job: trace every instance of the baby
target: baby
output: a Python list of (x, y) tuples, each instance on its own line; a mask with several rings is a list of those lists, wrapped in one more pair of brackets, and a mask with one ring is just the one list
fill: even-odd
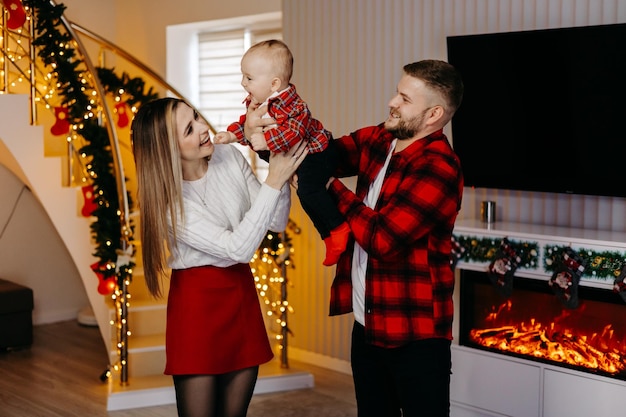
[(321, 123), (312, 117), (307, 105), (297, 93), (294, 85), (290, 83), (293, 67), (293, 56), (286, 44), (278, 40), (268, 40), (254, 45), (245, 53), (241, 60), (242, 84), (248, 95), (245, 101), (247, 107), (257, 108), (261, 106), (267, 106), (267, 113), (263, 116), (273, 118), (276, 123), (265, 127), (262, 132), (256, 132), (246, 139), (244, 135), (245, 114), (240, 117), (239, 121), (228, 126), (227, 131), (218, 133), (215, 137), (215, 143), (231, 143), (236, 142), (250, 146), (257, 152), (267, 151), (276, 153), (285, 152), (301, 140), (306, 140), (309, 153), (297, 172), (298, 178), (298, 189), (297, 193), (303, 208), (312, 221), (325, 243), (326, 255), (323, 264), (329, 266), (336, 264), (341, 254), (345, 251), (350, 232), (350, 228), (326, 190), (326, 183), (331, 176), (336, 164), (336, 154), (331, 133), (325, 129)]

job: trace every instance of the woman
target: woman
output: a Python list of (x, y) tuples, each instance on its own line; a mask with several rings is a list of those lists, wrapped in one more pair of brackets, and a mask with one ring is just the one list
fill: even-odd
[(270, 360), (273, 356), (264, 325), (249, 262), (268, 230), (283, 231), (287, 223), (290, 205), (289, 180), (306, 155), (305, 146), (298, 146), (288, 153), (271, 156), (267, 179), (261, 185), (240, 152), (230, 145), (214, 146), (210, 139), (208, 126), (191, 107), (180, 99), (164, 98), (147, 103), (140, 108), (132, 123), (132, 143), (137, 171), (144, 276), (150, 293), (156, 297), (161, 296), (161, 280), (168, 269), (172, 269), (168, 302), (166, 332), (166, 374), (173, 376), (179, 416), (245, 416), (256, 382), (259, 365)]

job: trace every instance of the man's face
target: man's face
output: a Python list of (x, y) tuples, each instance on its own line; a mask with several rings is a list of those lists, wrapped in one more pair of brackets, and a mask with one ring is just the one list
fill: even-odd
[(427, 89), (423, 81), (405, 74), (401, 79), (398, 84), (396, 93), (389, 103), (390, 110), (388, 118), (384, 124), (385, 128), (400, 140), (420, 137), (420, 133), (424, 131), (429, 110), (431, 109), (432, 95)]

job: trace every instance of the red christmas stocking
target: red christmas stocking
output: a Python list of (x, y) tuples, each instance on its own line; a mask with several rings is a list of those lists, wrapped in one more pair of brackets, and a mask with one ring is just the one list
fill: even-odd
[(626, 301), (626, 265), (625, 263), (619, 275), (619, 276), (616, 277), (614, 281), (614, 286), (613, 288), (616, 293), (618, 293), (623, 300)]
[(502, 239), (500, 247), (496, 253), (496, 257), (490, 264), (488, 270), (488, 275), (492, 283), (501, 294), (507, 297), (511, 295), (513, 287), (513, 282), (514, 274), (521, 261), (521, 257), (516, 252), (510, 245), (508, 240), (506, 237)]
[(22, 27), (26, 20), (26, 13), (21, 1), (22, 0), (0, 0), (9, 13), (9, 17), (7, 21), (7, 27), (12, 30)]
[(117, 284), (116, 279), (115, 277), (110, 277), (105, 279), (101, 279), (99, 276), (100, 281), (97, 289), (100, 294), (103, 295), (112, 295), (115, 290)]
[(118, 119), (117, 123), (118, 127), (123, 128), (129, 125), (129, 117), (127, 113), (127, 107), (125, 102), (121, 102), (116, 105), (115, 106), (116, 113), (118, 114)]
[(568, 247), (563, 250), (561, 261), (548, 282), (558, 299), (563, 303), (566, 308), (573, 309), (578, 308), (578, 286), (580, 279), (586, 267), (584, 259), (580, 256), (576, 254), (572, 248)]
[(81, 190), (83, 195), (84, 200), (84, 204), (81, 213), (84, 217), (88, 217), (94, 212), (97, 207), (97, 203), (95, 202), (94, 195), (94, 189), (93, 185), (87, 185), (83, 186)]
[(98, 261), (90, 265), (90, 268), (95, 272), (102, 271), (106, 269), (105, 264)]
[(451, 243), (452, 247), (451, 248), (450, 265), (452, 270), (455, 270), (457, 262), (463, 257), (465, 252), (465, 248), (458, 242), (453, 235), (451, 238)]
[(52, 134), (57, 136), (64, 135), (68, 133), (70, 129), (70, 125), (67, 119), (68, 117), (68, 111), (67, 107), (61, 106), (55, 108), (55, 113), (56, 121), (54, 125), (52, 126), (50, 130)]
[(98, 279), (98, 284), (97, 291), (102, 295), (111, 295), (115, 290), (117, 284), (115, 276), (105, 278), (105, 271), (107, 271), (106, 263), (100, 262), (96, 262), (90, 265), (90, 266), (96, 275)]

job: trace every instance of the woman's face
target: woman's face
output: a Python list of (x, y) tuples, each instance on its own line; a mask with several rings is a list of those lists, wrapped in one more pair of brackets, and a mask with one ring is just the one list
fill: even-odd
[(200, 116), (192, 108), (185, 104), (182, 104), (177, 107), (175, 116), (176, 122), (176, 133), (182, 160), (185, 161), (192, 161), (210, 157), (214, 151), (214, 146), (210, 139), (208, 126)]

